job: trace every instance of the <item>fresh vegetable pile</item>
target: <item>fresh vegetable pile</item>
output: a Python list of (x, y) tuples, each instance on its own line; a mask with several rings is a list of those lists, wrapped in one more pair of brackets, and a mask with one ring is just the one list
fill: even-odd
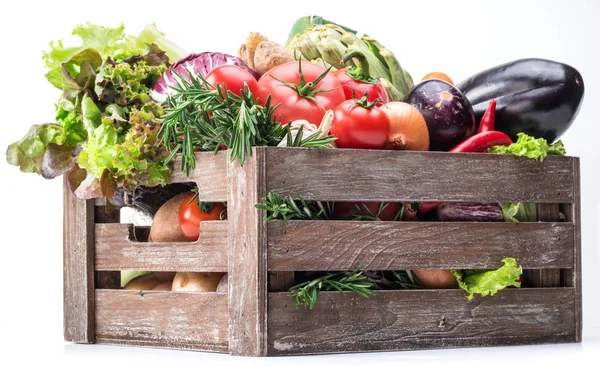
[[(583, 77), (571, 66), (543, 59), (518, 60), (485, 70), (456, 85), (447, 74), (432, 71), (416, 84), (391, 51), (372, 38), (314, 15), (297, 20), (284, 45), (252, 31), (238, 50), (238, 57), (217, 52), (188, 53), (168, 40), (151, 24), (137, 36), (126, 35), (123, 27), (111, 28), (89, 24), (76, 27), (72, 34), (79, 37), (82, 45), (70, 47), (58, 40), (44, 56), (48, 81), (62, 92), (56, 104), (55, 122), (32, 126), (27, 135), (7, 148), (7, 161), (24, 172), (37, 173), (47, 179), (66, 174), (71, 190), (81, 199), (106, 198), (108, 209), (130, 203), (155, 216), (148, 241), (198, 241), (201, 221), (226, 219), (226, 203), (198, 201), (190, 186), (169, 185), (172, 169), (180, 169), (188, 175), (196, 168), (196, 152), (229, 150), (231, 159), (243, 165), (253, 146), (404, 150), (510, 154), (542, 161), (548, 155), (565, 155), (565, 148), (559, 138), (572, 124), (580, 108), (584, 93)], [(535, 204), (516, 202), (488, 203), (399, 202), (309, 202), (270, 194), (255, 206), (268, 212), (267, 220), (278, 219), (345, 220), (536, 221)], [(369, 272), (361, 267), (352, 272), (299, 274), (304, 281), (289, 289), (299, 305), (315, 306), (319, 290), (350, 290), (365, 296), (375, 294), (371, 289), (462, 288), (470, 299), (476, 294), (491, 295), (508, 286), (520, 286), (521, 268), (513, 258), (506, 258), (501, 269)], [(142, 289), (215, 291), (226, 278), (222, 274), (170, 273), (139, 273), (124, 288)], [(181, 167), (171, 164), (180, 153)]]

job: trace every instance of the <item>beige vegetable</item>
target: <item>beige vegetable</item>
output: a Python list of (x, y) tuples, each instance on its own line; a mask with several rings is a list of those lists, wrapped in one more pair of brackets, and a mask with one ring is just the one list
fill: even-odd
[(271, 41), (263, 41), (258, 46), (255, 52), (254, 59), (254, 70), (260, 75), (262, 75), (274, 67), (293, 60), (291, 53), (287, 48), (278, 43)]
[(204, 292), (215, 292), (221, 279), (224, 275), (224, 273), (210, 272), (178, 272), (173, 280), (172, 291), (181, 291)]
[(239, 52), (238, 50), (238, 55), (250, 68), (254, 70), (254, 64), (255, 52), (260, 43), (264, 41), (268, 41), (267, 37), (258, 32), (250, 32), (247, 38), (246, 43), (241, 46)]
[(154, 273), (149, 273), (151, 274), (146, 274), (135, 278), (128, 282), (123, 288), (125, 290), (136, 290), (140, 291), (145, 290), (151, 290), (162, 282), (158, 279)]
[[(303, 141), (315, 133), (320, 131), (319, 137), (324, 137), (328, 135), (333, 119), (334, 114), (332, 110), (327, 110), (325, 114), (319, 127), (305, 120), (299, 120), (293, 121), (289, 123), (292, 136), (292, 139), (295, 139), (301, 127), (303, 132), (302, 139)], [(287, 147), (287, 136), (282, 139), (282, 141), (277, 145), (280, 147)]]
[(246, 43), (242, 45), (238, 51), (238, 57), (240, 57), (244, 63), (254, 70), (257, 74), (262, 75), (275, 66), (294, 60), (288, 49), (282, 45), (276, 42), (270, 41), (263, 35), (257, 32), (251, 32), (248, 37)]
[(413, 270), (413, 272), (418, 278), (421, 282), (425, 288), (432, 289), (449, 289), (458, 288), (458, 284), (456, 279), (452, 273), (448, 270)]
[(163, 282), (157, 285), (153, 288), (151, 289), (154, 291), (171, 291), (172, 287), (172, 281), (166, 281), (168, 282)]
[(173, 280), (176, 274), (176, 272), (155, 272), (156, 277), (160, 280), (165, 282)]
[(190, 241), (181, 230), (178, 219), (179, 215), (179, 209), (183, 201), (189, 196), (189, 192), (184, 192), (172, 198), (159, 208), (153, 219), (149, 237), (155, 242), (188, 242)]

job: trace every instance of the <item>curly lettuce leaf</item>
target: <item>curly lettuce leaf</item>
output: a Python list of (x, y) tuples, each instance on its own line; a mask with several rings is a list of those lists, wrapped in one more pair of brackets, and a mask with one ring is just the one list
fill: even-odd
[(60, 89), (64, 89), (65, 81), (63, 75), (64, 70), (73, 77), (77, 75), (83, 62), (87, 62), (96, 70), (109, 58), (119, 62), (138, 55), (145, 54), (148, 46), (156, 45), (165, 51), (165, 61), (172, 63), (187, 55), (185, 51), (175, 44), (167, 40), (164, 34), (158, 30), (154, 24), (146, 26), (138, 37), (129, 36), (124, 32), (124, 24), (114, 28), (101, 26), (88, 23), (84, 25), (78, 25), (71, 34), (80, 38), (80, 45), (69, 47), (65, 46), (62, 40), (50, 43), (51, 51), (43, 53), (42, 57), (49, 70), (46, 77), (50, 83)]
[[(98, 194), (100, 186), (98, 182), (93, 182), (92, 177), (99, 181), (108, 170), (110, 177), (110, 182), (114, 181), (117, 187), (133, 190), (137, 185), (151, 186), (164, 185), (168, 183), (169, 169), (164, 163), (166, 154), (158, 145), (159, 118), (164, 112), (161, 106), (152, 101), (139, 108), (131, 107), (127, 119), (129, 123), (123, 124), (119, 113), (123, 113), (123, 109), (115, 105), (111, 108), (107, 108), (111, 113), (102, 117), (100, 125), (94, 129), (88, 140), (83, 146), (78, 158), (79, 166), (87, 170), (88, 174), (88, 185)], [(126, 125), (129, 129), (125, 130)]]
[(522, 273), (522, 267), (518, 266), (514, 258), (506, 258), (501, 261), (505, 264), (497, 270), (477, 270), (451, 271), (457, 280), (459, 287), (467, 292), (467, 298), (470, 302), (476, 293), (482, 296), (492, 296), (502, 289), (511, 286), (520, 287), (521, 284), (519, 280)]
[(518, 156), (524, 156), (535, 160), (542, 161), (548, 155), (565, 155), (566, 151), (561, 140), (560, 140), (553, 144), (549, 144), (545, 139), (541, 138), (535, 139), (535, 138), (524, 133), (517, 133), (518, 138), (516, 142), (508, 146), (497, 146), (491, 147), (488, 151), (489, 153), (502, 154), (510, 154)]
[(154, 44), (164, 51), (168, 57), (170, 63), (174, 63), (188, 55), (189, 53), (176, 44), (168, 40), (165, 36), (165, 34), (159, 31), (155, 24), (148, 24), (142, 31), (135, 40), (138, 47), (141, 47), (145, 44), (149, 45)]
[(22, 172), (33, 173), (38, 173), (47, 179), (51, 179), (61, 175), (71, 170), (76, 166), (75, 155), (75, 145), (69, 137), (70, 134), (66, 134), (60, 125), (52, 124), (44, 124), (42, 125), (34, 125), (22, 139), (10, 145), (7, 149), (6, 154), (8, 163), (19, 167)]
[(535, 222), (537, 219), (537, 208), (535, 203), (500, 203), (501, 208), (503, 212), (504, 221), (509, 222)]

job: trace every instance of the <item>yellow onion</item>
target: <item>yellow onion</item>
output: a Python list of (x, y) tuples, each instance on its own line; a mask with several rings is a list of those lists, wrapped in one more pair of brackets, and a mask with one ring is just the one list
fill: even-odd
[(406, 150), (425, 151), (429, 150), (429, 134), (426, 122), (420, 111), (408, 103), (400, 102), (389, 102), (380, 108), (386, 113), (390, 120), (391, 124), (391, 128), (387, 143), (383, 149), (396, 150)]

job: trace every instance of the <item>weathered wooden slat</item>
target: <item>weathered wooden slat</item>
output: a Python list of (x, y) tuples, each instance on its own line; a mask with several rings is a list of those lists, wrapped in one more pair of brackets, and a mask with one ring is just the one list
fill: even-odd
[(134, 227), (130, 224), (96, 224), (95, 230), (96, 234), (96, 250), (95, 267), (97, 271), (126, 270), (207, 272), (227, 272), (228, 268), (227, 235), (227, 221), (206, 221), (201, 223), (201, 236), (197, 242), (137, 242), (132, 240)]
[(267, 190), (298, 198), (302, 196), (308, 200), (343, 201), (438, 201), (471, 202), (521, 202), (558, 203), (573, 202), (573, 157), (549, 157), (541, 163), (530, 159), (505, 155), (425, 152), (375, 151), (371, 150), (275, 148), (268, 148), (267, 153)]
[(96, 337), (97, 343), (119, 344), (223, 352), (228, 351), (228, 337), (227, 333), (228, 323), (227, 295), (219, 293), (165, 292), (151, 291), (96, 290)]
[(209, 202), (225, 202), (227, 198), (227, 169), (228, 165), (227, 158), (228, 156), (226, 151), (221, 151), (216, 153), (210, 152), (196, 152), (196, 169), (192, 171), (190, 175), (186, 176), (181, 170), (181, 154), (179, 154), (173, 164), (173, 169), (171, 173), (172, 183), (180, 183), (195, 182), (199, 189), (199, 200)]
[[(551, 269), (527, 269), (523, 271), (523, 277), (524, 287), (532, 287), (536, 288), (543, 287), (559, 287), (561, 283), (561, 269), (557, 268)], [(559, 203), (544, 203), (536, 205), (537, 217), (537, 221), (550, 222), (556, 222), (560, 221)]]
[(574, 288), (547, 288), (543, 289), (506, 289), (491, 297), (477, 298), (468, 303), (463, 290), (436, 290), (384, 291), (373, 297), (366, 299), (354, 294), (343, 295), (336, 292), (321, 293), (314, 309), (310, 310), (306, 308), (295, 309), (294, 301), (285, 293), (269, 293), (268, 344), (270, 354), (276, 355), (330, 353), (460, 347), (572, 342), (576, 341), (574, 302), (577, 295)]
[[(95, 274), (95, 289), (119, 289), (121, 286), (120, 275), (120, 271), (97, 271)], [(106, 206), (94, 206), (94, 221), (96, 224), (101, 223), (120, 223), (120, 210), (115, 210), (107, 213)]]
[(64, 283), (63, 296), (64, 318), (64, 339), (71, 342), (82, 343), (94, 343), (94, 272), (93, 268), (94, 256), (94, 205), (92, 200), (80, 200), (71, 192), (65, 176), (63, 193), (64, 197), (63, 236), (63, 277)]
[(267, 286), (267, 267), (266, 230), (263, 223), (265, 212), (257, 210), (253, 205), (266, 195), (265, 178), (265, 148), (253, 148), (252, 153), (241, 168), (237, 161), (229, 165), (228, 218), (229, 260), (228, 282), (229, 290), (229, 352), (234, 355), (253, 356), (266, 356)]
[(578, 157), (573, 160), (574, 178), (575, 185), (574, 188), (574, 203), (570, 205), (569, 210), (567, 210), (567, 220), (573, 222), (575, 226), (574, 235), (574, 239), (575, 243), (574, 248), (575, 264), (573, 270), (568, 270), (566, 274), (570, 275), (567, 284), (575, 287), (576, 293), (574, 308), (575, 308), (576, 334), (576, 341), (581, 343), (582, 337), (583, 318), (582, 305), (582, 278), (581, 239), (581, 202), (580, 179), (580, 161)]
[(513, 223), (435, 222), (367, 222), (345, 221), (273, 221), (268, 224), (268, 269), (272, 271), (352, 270), (365, 263), (370, 270), (415, 269), (496, 268), (502, 265), (501, 259), (514, 256), (523, 268), (573, 268), (574, 225), (567, 223)]

